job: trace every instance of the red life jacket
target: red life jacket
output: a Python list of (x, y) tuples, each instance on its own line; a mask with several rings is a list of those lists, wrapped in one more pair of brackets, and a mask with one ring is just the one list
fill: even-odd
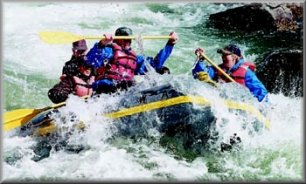
[(76, 76), (73, 76), (73, 78), (75, 86), (74, 90), (74, 94), (81, 97), (88, 95), (90, 96), (92, 93), (92, 88), (89, 88), (88, 85), (90, 85), (95, 81), (95, 77), (93, 76), (92, 76), (86, 81), (85, 81), (82, 79)]
[[(245, 86), (245, 75), (247, 71), (248, 67), (249, 68), (253, 71), (255, 71), (256, 67), (256, 65), (254, 63), (245, 61), (247, 62), (242, 63), (237, 69), (230, 74), (230, 78), (231, 76), (236, 82), (241, 84)], [(230, 82), (230, 80), (223, 75), (220, 71), (217, 71), (217, 75), (222, 78), (225, 82)], [(222, 64), (218, 66), (222, 67), (220, 68), (224, 70), (225, 70)]]
[(104, 72), (104, 78), (117, 80), (122, 81), (122, 80), (126, 81), (130, 81), (133, 80), (134, 76), (134, 72), (136, 68), (137, 64), (137, 62), (136, 53), (132, 50), (125, 52), (122, 48), (122, 47), (117, 44), (113, 43), (112, 45), (114, 53), (114, 55), (113, 59), (109, 61), (108, 65), (105, 67), (105, 71), (103, 71), (103, 69), (100, 70)]

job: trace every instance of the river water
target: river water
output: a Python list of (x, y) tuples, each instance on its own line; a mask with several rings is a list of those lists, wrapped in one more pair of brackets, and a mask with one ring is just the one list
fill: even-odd
[[(240, 35), (226, 34), (205, 26), (210, 14), (225, 10), (229, 8), (241, 6), (243, 4), (221, 4), (204, 2), (200, 3), (184, 2), (177, 3), (111, 2), (94, 2), (3, 2), (3, 37), (2, 47), (3, 58), (2, 69), (3, 75), (2, 80), (3, 112), (21, 108), (40, 108), (51, 105), (46, 93), (59, 79), (64, 62), (71, 58), (71, 44), (48, 44), (42, 41), (37, 34), (41, 31), (63, 31), (83, 35), (101, 36), (105, 33), (114, 33), (117, 27), (124, 26), (131, 27), (135, 35), (167, 35), (172, 31), (177, 32), (180, 38), (166, 64), (171, 70), (171, 76), (161, 76), (151, 71), (145, 78), (137, 77), (138, 82), (144, 84), (138, 86), (139, 90), (146, 89), (155, 84), (172, 83), (184, 91), (205, 97), (217, 103), (212, 107), (219, 123), (227, 122), (225, 127), (219, 127), (225, 136), (238, 132), (243, 141), (243, 150), (233, 152), (211, 152), (193, 155), (178, 148), (173, 150), (158, 143), (162, 135), (154, 129), (148, 131), (151, 138), (137, 140), (117, 137), (113, 142), (106, 141), (113, 135), (112, 121), (104, 118), (99, 114), (117, 106), (120, 97), (103, 95), (97, 100), (91, 100), (87, 103), (73, 96), (69, 98), (62, 112), (73, 111), (90, 127), (81, 135), (74, 135), (77, 141), (85, 144), (90, 148), (77, 154), (63, 151), (51, 151), (50, 157), (37, 162), (32, 161), (33, 147), (37, 140), (31, 137), (19, 137), (10, 132), (3, 135), (3, 181), (10, 181), (132, 181), (298, 181), (303, 180), (303, 121), (303, 97), (287, 97), (282, 94), (270, 94), (271, 108), (268, 113), (272, 128), (252, 137), (238, 125), (242, 122), (247, 123), (248, 117), (235, 116), (218, 103), (221, 93), (207, 85), (193, 79), (191, 75), (191, 70), (195, 61), (194, 50), (199, 47), (205, 48), (207, 56), (220, 64), (220, 56), (216, 53), (217, 49), (233, 41), (241, 47), (244, 56), (249, 60), (255, 60), (266, 47), (265, 43), (253, 38), (249, 40)], [(144, 40), (139, 43), (133, 42), (133, 46), (138, 53), (153, 56), (165, 45), (166, 40)], [(247, 91), (226, 84), (223, 90), (229, 95), (254, 103)], [(88, 40), (88, 46), (90, 47), (98, 40)]]

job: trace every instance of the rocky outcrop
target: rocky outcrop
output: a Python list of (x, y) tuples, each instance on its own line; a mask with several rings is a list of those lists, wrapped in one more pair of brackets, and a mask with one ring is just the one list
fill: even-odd
[(209, 20), (210, 20), (209, 24), (214, 27), (219, 29), (228, 30), (236, 30), (248, 32), (260, 31), (279, 32), (291, 32), (297, 33), (301, 32), (302, 27), (303, 15), (303, 8), (302, 4), (288, 4), (258, 3), (252, 3), (237, 8), (229, 9), (225, 11), (210, 15)]
[(258, 77), (263, 83), (267, 89), (271, 93), (281, 93), (287, 96), (303, 96), (303, 54), (302, 50), (297, 50), (283, 49), (279, 50), (265, 53), (262, 58), (257, 58), (256, 63), (258, 63), (256, 73)]

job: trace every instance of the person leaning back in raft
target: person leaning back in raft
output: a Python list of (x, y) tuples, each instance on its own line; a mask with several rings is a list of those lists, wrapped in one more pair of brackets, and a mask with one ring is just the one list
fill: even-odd
[(86, 64), (85, 60), (86, 58), (84, 57), (87, 49), (86, 40), (80, 40), (72, 43), (72, 47), (73, 46), (72, 50), (73, 54), (70, 61), (66, 62), (63, 68), (62, 74), (60, 78), (60, 82), (48, 91), (48, 96), (50, 100), (54, 103), (58, 103), (66, 101), (69, 95), (72, 94), (82, 97), (85, 96), (91, 96), (93, 92), (91, 86), (95, 79), (94, 73), (92, 68)]
[[(269, 102), (267, 93), (268, 94), (267, 90), (260, 80), (259, 80), (254, 72), (255, 68), (255, 64), (250, 62), (245, 61), (244, 57), (242, 56), (240, 48), (234, 44), (230, 44), (222, 49), (218, 49), (217, 53), (221, 54), (223, 63), (218, 66), (236, 82), (248, 88), (253, 95), (257, 98), (259, 102)], [(207, 66), (202, 55), (205, 49), (199, 48), (195, 50), (195, 52), (199, 59), (192, 71), (194, 78), (203, 81), (207, 81), (211, 82), (211, 80), (219, 82), (229, 82), (231, 81), (222, 74), (222, 73), (212, 66)]]

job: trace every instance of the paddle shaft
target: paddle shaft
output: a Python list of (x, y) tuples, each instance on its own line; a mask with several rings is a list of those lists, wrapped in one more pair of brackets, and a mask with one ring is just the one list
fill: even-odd
[[(60, 31), (43, 31), (39, 33), (40, 38), (45, 42), (51, 44), (57, 44), (70, 43), (83, 39), (85, 39), (102, 40), (106, 38), (103, 35), (99, 36), (92, 36), (86, 35), (88, 36), (74, 34), (72, 33)], [(157, 39), (169, 39), (172, 37), (170, 36), (144, 36), (138, 35), (140, 36), (113, 36), (113, 39)]]
[[(111, 38), (116, 39), (169, 39), (172, 37), (168, 36), (114, 36)], [(104, 37), (92, 36), (83, 36), (84, 39), (96, 39), (101, 40), (105, 39)]]
[(237, 82), (234, 80), (227, 74), (217, 65), (211, 60), (203, 53), (200, 53), (202, 57), (212, 65), (218, 70), (228, 79), (232, 82)]

